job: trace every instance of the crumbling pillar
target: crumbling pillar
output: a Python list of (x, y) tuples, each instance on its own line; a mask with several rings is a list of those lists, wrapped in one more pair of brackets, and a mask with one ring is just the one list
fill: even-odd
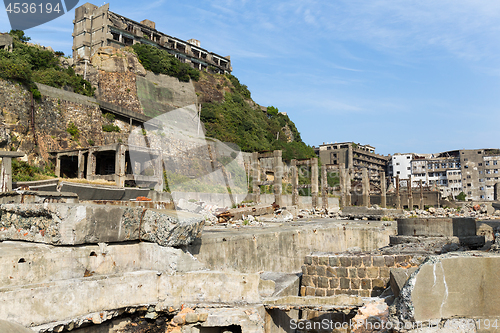
[(362, 170), (362, 205), (366, 207), (369, 207), (370, 203), (370, 186), (368, 174), (368, 170), (365, 168), (363, 169)]
[(60, 154), (56, 154), (56, 160), (55, 173), (56, 177), (60, 178), (61, 176), (61, 156)]
[(381, 172), (380, 175), (381, 194), (381, 208), (386, 208), (387, 204), (386, 197), (386, 185), (385, 172)]
[(409, 210), (413, 210), (413, 204), (412, 187), (412, 178), (410, 174), (407, 182), (408, 196), (408, 206)]
[(85, 178), (84, 169), (85, 171), (85, 160), (83, 151), (79, 150), (78, 155), (78, 172), (77, 177), (78, 179), (82, 179)]
[(319, 174), (318, 165), (318, 159), (313, 157), (310, 161), (311, 169), (311, 185), (312, 207), (314, 208), (318, 207), (318, 193), (319, 189), (318, 172)]
[(347, 169), (352, 170), (354, 168), (353, 155), (353, 148), (351, 144), (350, 144), (348, 148), (347, 164), (346, 167)]
[(351, 187), (351, 183), (352, 171), (349, 169), (344, 169), (346, 177), (343, 179), (345, 179), (346, 189), (346, 206), (351, 206), (352, 204)]
[(425, 207), (424, 204), (423, 187), (423, 183), (421, 179), (420, 182), (420, 209), (423, 210), (424, 210)]
[(95, 148), (90, 148), (87, 160), (87, 173), (86, 177), (88, 180), (92, 180), (96, 173), (96, 163)]
[[(156, 159), (154, 159), (154, 167), (155, 177), (157, 178), (157, 182), (154, 188), (155, 190), (160, 192), (163, 191), (164, 186), (163, 169), (163, 161), (162, 154), (161, 150), (160, 150)], [(127, 169), (125, 165), (125, 172), (126, 170)]]
[(346, 179), (344, 166), (343, 162), (342, 164), (340, 164), (338, 171), (339, 171), (339, 175), (340, 195), (340, 204), (341, 208), (345, 207), (346, 205), (346, 184), (345, 177)]
[(280, 150), (275, 150), (273, 154), (274, 156), (274, 161), (273, 165), (274, 173), (274, 188), (275, 202), (278, 206), (282, 207), (282, 182), (283, 172), (282, 155), (282, 151)]
[(260, 186), (261, 176), (259, 158), (259, 153), (257, 152), (252, 153), (251, 171), (252, 181), (253, 201), (256, 203), (260, 203)]
[(327, 173), (327, 169), (326, 165), (322, 165), (321, 168), (321, 180), (322, 200), (322, 208), (325, 210), (329, 209), (328, 208), (328, 186)]
[(120, 187), (124, 187), (125, 185), (125, 159), (126, 147), (122, 144), (118, 144), (116, 149), (115, 158), (115, 181), (117, 186)]
[(401, 205), (400, 190), (400, 182), (399, 175), (397, 175), (396, 178), (396, 209), (401, 209)]
[(2, 160), (0, 170), (0, 191), (3, 192), (12, 191), (12, 158), (21, 157), (25, 155), (24, 153), (7, 151), (0, 151), (0, 157)]
[(494, 186), (494, 200), (496, 201), (500, 200), (500, 183), (496, 183)]
[(291, 180), (292, 186), (292, 205), (298, 205), (299, 203), (298, 184), (298, 176), (297, 161), (298, 160), (294, 159), (291, 162), (292, 176)]

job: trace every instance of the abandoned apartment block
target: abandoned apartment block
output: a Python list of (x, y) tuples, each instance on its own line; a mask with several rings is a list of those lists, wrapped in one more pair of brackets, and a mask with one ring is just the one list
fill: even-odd
[(88, 61), (100, 47), (109, 46), (120, 48), (133, 45), (139, 43), (151, 45), (167, 51), (184, 63), (190, 64), (194, 68), (223, 74), (232, 72), (230, 56), (223, 57), (200, 47), (200, 41), (193, 39), (186, 41), (170, 36), (156, 30), (156, 23), (148, 20), (137, 22), (110, 11), (108, 3), (100, 7), (87, 3), (75, 9), (75, 14), (73, 38), (73, 58), (77, 61)]

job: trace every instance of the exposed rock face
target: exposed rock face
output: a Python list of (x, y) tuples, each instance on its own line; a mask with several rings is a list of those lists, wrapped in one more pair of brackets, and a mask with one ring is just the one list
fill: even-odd
[(113, 207), (94, 205), (55, 204), (5, 204), (0, 206), (0, 240), (19, 240), (58, 245), (93, 244), (103, 242), (109, 243), (136, 240), (141, 240), (153, 242), (163, 246), (174, 246), (187, 245), (200, 236), (204, 223), (203, 217), (194, 214), (171, 211), (124, 207)]
[(136, 56), (132, 53), (124, 50), (111, 47), (101, 47), (91, 59), (92, 64), (96, 69), (108, 72), (121, 72), (119, 73), (131, 72), (135, 74), (144, 76), (146, 75), (146, 71), (142, 65), (141, 65)]

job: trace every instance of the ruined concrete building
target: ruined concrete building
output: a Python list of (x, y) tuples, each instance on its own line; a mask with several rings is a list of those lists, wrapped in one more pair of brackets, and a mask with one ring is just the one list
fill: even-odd
[(7, 33), (0, 33), (0, 50), (5, 50), (11, 52), (12, 52), (13, 46), (13, 38)]
[(201, 70), (209, 70), (223, 74), (232, 72), (230, 56), (224, 57), (201, 48), (198, 40), (192, 39), (185, 41), (165, 34), (156, 30), (155, 23), (149, 20), (144, 20), (139, 23), (110, 11), (108, 3), (100, 7), (87, 3), (75, 9), (75, 14), (73, 38), (73, 57), (76, 61), (89, 60), (100, 47), (109, 46), (120, 48), (140, 43), (152, 45), (167, 51), (184, 63), (188, 63), (194, 68)]
[(372, 181), (380, 181), (380, 172), (386, 172), (389, 157), (381, 155), (375, 153), (375, 147), (368, 145), (363, 145), (352, 142), (346, 142), (342, 143), (332, 143), (319, 145), (319, 147), (313, 147), (318, 157), (321, 159), (322, 163), (333, 165), (339, 165), (344, 164), (345, 169), (354, 171), (353, 179), (359, 181), (362, 177), (362, 169), (368, 169), (369, 176)]

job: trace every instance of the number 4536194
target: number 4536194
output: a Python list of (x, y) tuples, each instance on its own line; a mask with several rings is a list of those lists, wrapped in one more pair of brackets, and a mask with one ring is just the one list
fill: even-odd
[(21, 13), (25, 14), (32, 13), (30, 14), (40, 13), (38, 14), (49, 13), (47, 14), (54, 12), (59, 13), (62, 11), (58, 2), (54, 7), (51, 3), (42, 4), (30, 3), (9, 3), (7, 7), (6, 6), (6, 10), (9, 14), (12, 13), (17, 14)]

